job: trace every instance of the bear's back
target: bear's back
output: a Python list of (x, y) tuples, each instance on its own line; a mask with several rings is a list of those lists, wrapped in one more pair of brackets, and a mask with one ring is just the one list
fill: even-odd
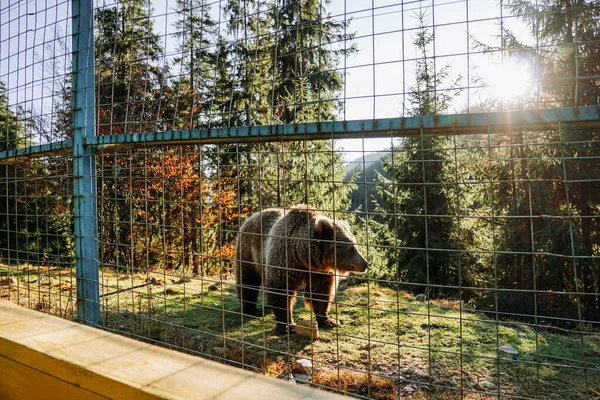
[(247, 219), (241, 227), (239, 232), (236, 259), (241, 260), (250, 261), (253, 265), (258, 266), (265, 262), (263, 253), (266, 248), (266, 242), (269, 234), (276, 222), (282, 218), (285, 214), (283, 210), (279, 209), (267, 209), (254, 214)]
[(314, 221), (322, 215), (315, 208), (309, 205), (300, 204), (288, 209), (287, 208), (285, 215), (275, 222), (266, 243), (266, 257), (265, 261), (268, 266), (277, 265), (281, 266), (286, 265), (294, 265), (295, 268), (301, 266), (306, 267), (308, 258), (310, 253), (310, 241), (314, 234)]
[(276, 221), (272, 229), (272, 235), (276, 238), (309, 239), (313, 227), (314, 221), (320, 214), (318, 211), (311, 206), (300, 204), (288, 209), (283, 217)]

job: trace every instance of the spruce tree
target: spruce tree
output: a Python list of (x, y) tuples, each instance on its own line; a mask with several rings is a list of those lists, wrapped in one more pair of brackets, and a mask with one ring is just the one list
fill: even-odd
[[(472, 282), (472, 273), (475, 261), (469, 254), (451, 251), (469, 248), (470, 235), (453, 216), (459, 214), (462, 200), (456, 198), (456, 176), (452, 156), (446, 148), (453, 144), (450, 137), (422, 135), (416, 138), (403, 138), (388, 157), (384, 157), (383, 168), (386, 175), (378, 174), (378, 191), (383, 201), (377, 209), (383, 214), (384, 223), (379, 225), (379, 232), (383, 242), (389, 249), (387, 271), (380, 271), (380, 276), (406, 283), (402, 287), (417, 293), (425, 292), (434, 297), (458, 293), (458, 290), (434, 287), (428, 285), (467, 286)], [(447, 111), (456, 92), (437, 90), (449, 79), (450, 69), (449, 64), (436, 71), (433, 58), (429, 56), (429, 49), (434, 39), (434, 32), (427, 28), (426, 16), (422, 11), (418, 16), (420, 25), (413, 42), (418, 52), (415, 75), (415, 83), (410, 87), (408, 111), (411, 116), (436, 115)]]
[(217, 69), (217, 54), (219, 50), (217, 40), (217, 24), (211, 16), (211, 2), (204, 0), (177, 0), (175, 8), (178, 18), (175, 24), (176, 32), (175, 36), (180, 40), (177, 49), (179, 54), (174, 60), (173, 71), (178, 75), (172, 84), (177, 96), (177, 117), (185, 120), (179, 122), (179, 126), (192, 129), (208, 126), (213, 109), (211, 109)]
[[(336, 100), (343, 83), (341, 75), (336, 69), (339, 58), (356, 49), (343, 50), (335, 49), (335, 42), (351, 37), (344, 34), (344, 23), (332, 21), (321, 2), (296, 0), (274, 1), (255, 0), (242, 2), (230, 1), (227, 8), (230, 18), (230, 34), (237, 38), (232, 54), (235, 71), (233, 78), (236, 83), (231, 86), (242, 89), (233, 93), (230, 112), (232, 124), (265, 124), (311, 122), (335, 119), (342, 105)], [(341, 157), (333, 148), (330, 141), (308, 141), (303, 142), (250, 145), (243, 149), (237, 146), (236, 151), (254, 155), (237, 157), (242, 162), (249, 161), (246, 177), (252, 188), (248, 191), (247, 204), (287, 207), (299, 202), (309, 202), (322, 209), (332, 210), (335, 197), (335, 209), (347, 209), (350, 187), (341, 183), (344, 174)]]
[[(99, 9), (95, 14), (97, 29), (95, 40), (96, 74), (97, 135), (155, 131), (170, 127), (169, 121), (163, 113), (170, 94), (166, 79), (166, 69), (159, 64), (163, 55), (159, 37), (154, 30), (149, 0), (137, 0), (131, 1), (119, 0), (116, 5)], [(141, 179), (130, 179), (141, 166), (149, 168), (145, 163), (147, 151), (131, 151), (112, 154), (103, 154), (99, 159), (99, 176), (103, 177), (99, 184), (99, 212), (108, 222), (101, 224), (103, 262), (108, 264), (132, 267), (143, 263), (144, 255), (138, 250), (151, 248), (152, 235), (147, 235), (141, 227), (146, 224), (145, 214), (141, 210), (146, 188)], [(152, 215), (161, 215), (160, 205), (155, 202), (147, 204)]]
[[(514, 145), (505, 156), (511, 161), (493, 171), (494, 179), (504, 178), (519, 181), (501, 185), (502, 196), (494, 198), (494, 206), (499, 212), (526, 217), (530, 214), (537, 215), (564, 215), (568, 189), (571, 214), (575, 219), (537, 219), (531, 228), (528, 218), (511, 218), (500, 227), (499, 244), (513, 253), (499, 256), (498, 265), (500, 284), (512, 288), (531, 290), (576, 291), (590, 293), (599, 293), (600, 267), (597, 259), (598, 225), (591, 216), (595, 215), (600, 199), (600, 185), (595, 179), (600, 171), (593, 159), (600, 151), (598, 129), (563, 130), (547, 130), (537, 134), (517, 132), (506, 139)], [(535, 2), (528, 0), (512, 0), (507, 3), (508, 9), (525, 23), (544, 52), (531, 52), (541, 84), (539, 95), (529, 100), (540, 108), (594, 105), (600, 103), (600, 87), (595, 79), (580, 79), (600, 74), (600, 62), (595, 41), (600, 24), (600, 13), (594, 1), (544, 0)], [(500, 297), (500, 305), (512, 312), (543, 315), (553, 317), (571, 317), (581, 311), (584, 319), (598, 319), (600, 314), (600, 299), (598, 295), (566, 296), (537, 295), (537, 302), (533, 302), (533, 295), (510, 293)], [(529, 52), (529, 47), (519, 41), (508, 28), (502, 37), (509, 39), (500, 45), (509, 57)], [(575, 249), (576, 261), (564, 257), (523, 255), (518, 253), (535, 251), (570, 256)], [(539, 158), (561, 160), (559, 164), (531, 161)], [(561, 182), (564, 178), (563, 161), (570, 181), (566, 184)], [(557, 142), (565, 142), (564, 146), (549, 145)], [(532, 177), (538, 177), (538, 181), (526, 182)], [(533, 243), (530, 229), (534, 229)]]

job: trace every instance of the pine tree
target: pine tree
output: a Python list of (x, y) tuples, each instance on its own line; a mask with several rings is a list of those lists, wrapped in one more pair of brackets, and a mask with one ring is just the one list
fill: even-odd
[[(264, 124), (309, 122), (335, 119), (341, 105), (335, 99), (342, 87), (342, 78), (336, 67), (340, 57), (354, 50), (335, 50), (331, 43), (351, 36), (344, 36), (344, 24), (335, 22), (326, 14), (324, 6), (318, 1), (295, 0), (275, 1), (254, 0), (244, 2), (230, 1), (227, 8), (230, 18), (230, 34), (238, 38), (231, 53), (234, 60), (233, 87), (242, 89), (233, 93), (230, 103), (232, 107), (229, 111), (231, 124)], [(347, 209), (349, 186), (340, 184), (344, 174), (341, 157), (326, 140), (294, 143), (274, 143), (236, 147), (237, 162), (245, 163), (246, 204), (287, 207), (299, 202), (309, 202), (328, 211), (334, 207), (333, 197), (336, 209)]]
[[(566, 163), (568, 179), (576, 182), (568, 183), (571, 215), (583, 217), (568, 221), (543, 219), (535, 224), (535, 243), (531, 243), (530, 227), (528, 220), (515, 218), (508, 221), (501, 228), (501, 244), (516, 254), (500, 256), (499, 265), (501, 283), (507, 286), (530, 290), (536, 290), (575, 291), (578, 285), (580, 292), (599, 293), (600, 265), (593, 257), (599, 254), (594, 244), (598, 241), (598, 224), (590, 216), (595, 215), (600, 199), (600, 185), (595, 179), (600, 171), (592, 158), (600, 152), (598, 144), (600, 131), (596, 129), (549, 131), (535, 135), (529, 134), (527, 146), (523, 132), (508, 138), (514, 145), (507, 157), (511, 159), (544, 157), (558, 159), (573, 157)], [(546, 0), (535, 2), (527, 0), (512, 0), (507, 3), (508, 9), (526, 23), (531, 33), (546, 51), (533, 54), (542, 82), (538, 107), (593, 105), (600, 103), (600, 87), (595, 79), (575, 79), (575, 77), (592, 77), (600, 73), (600, 59), (595, 41), (600, 24), (600, 12), (594, 1)], [(565, 186), (561, 183), (513, 183), (505, 188), (512, 196), (504, 194), (496, 199), (495, 207), (512, 215), (529, 216), (529, 199), (531, 199), (533, 215), (563, 215), (566, 198)], [(576, 298), (553, 296), (538, 296), (536, 305), (531, 296), (526, 299), (512, 293), (500, 299), (510, 311), (532, 314), (537, 310), (538, 314), (557, 317), (577, 315), (577, 302), (581, 303), (585, 319), (598, 319), (600, 312), (600, 296), (587, 295)], [(546, 164), (527, 161), (512, 161), (493, 173), (512, 179), (527, 180), (530, 175), (549, 180), (565, 177), (561, 165)], [(573, 247), (577, 255), (587, 257), (577, 259), (574, 263), (567, 258), (546, 256), (542, 257), (520, 256), (517, 252), (541, 249), (554, 254), (572, 255), (570, 231), (573, 229)], [(526, 52), (528, 47), (519, 41), (512, 32), (506, 30), (503, 37), (510, 39), (502, 44), (509, 56)], [(563, 148), (544, 144), (562, 141), (568, 143)], [(578, 269), (578, 282), (574, 281), (573, 267)]]
[[(155, 131), (168, 128), (173, 120), (166, 117), (165, 112), (168, 101), (172, 96), (166, 81), (166, 69), (158, 63), (163, 55), (159, 38), (154, 29), (149, 0), (137, 0), (131, 1), (119, 0), (115, 6), (98, 9), (95, 16), (97, 27), (95, 46), (96, 72), (97, 135)], [(139, 165), (145, 165), (146, 159), (151, 159), (144, 152), (139, 150), (126, 153), (106, 154), (99, 157), (100, 175), (103, 179), (99, 182), (100, 212), (108, 222), (101, 225), (103, 261), (109, 264), (131, 267), (143, 263), (144, 256), (139, 249), (150, 249), (150, 238), (142, 228), (147, 222), (141, 209), (146, 187), (140, 179), (129, 179)], [(147, 207), (154, 207), (153, 213), (161, 214), (160, 204), (150, 203)]]
[[(340, 59), (356, 51), (355, 46), (345, 49), (336, 47), (337, 43), (353, 38), (351, 34), (345, 34), (346, 23), (336, 21), (326, 12), (325, 3), (316, 0), (282, 0), (273, 9), (273, 20), (277, 35), (277, 45), (274, 50), (275, 58), (274, 69), (278, 78), (273, 84), (271, 96), (275, 122), (284, 123), (335, 120), (342, 106), (337, 98), (343, 86), (343, 78), (336, 69)], [(310, 203), (325, 210), (345, 210), (349, 208), (351, 186), (342, 184), (344, 173), (341, 155), (333, 150), (331, 141), (311, 141), (299, 143), (281, 144), (278, 161), (278, 172), (277, 187), (273, 188), (277, 195), (278, 205), (289, 206), (299, 202)]]
[[(433, 297), (457, 293), (457, 290), (429, 286), (428, 284), (450, 286), (466, 286), (472, 282), (472, 273), (475, 261), (470, 255), (450, 251), (468, 248), (471, 235), (456, 219), (448, 216), (459, 215), (461, 200), (456, 197), (456, 172), (449, 152), (443, 149), (452, 143), (449, 137), (423, 135), (418, 138), (404, 138), (388, 157), (384, 158), (383, 167), (386, 176), (378, 174), (378, 190), (383, 202), (377, 209), (384, 214), (384, 223), (379, 226), (380, 236), (389, 249), (387, 270), (379, 272), (383, 277), (407, 283), (406, 289), (419, 293), (426, 291)], [(410, 88), (408, 111), (413, 116), (437, 115), (446, 111), (456, 93), (436, 90), (449, 79), (450, 66), (446, 65), (436, 72), (433, 59), (428, 54), (435, 34), (427, 28), (426, 15), (422, 12), (418, 16), (421, 24), (414, 38), (414, 47), (419, 51), (415, 74), (415, 82)]]
[(179, 40), (178, 50), (179, 54), (174, 60), (174, 70), (178, 72), (179, 76), (172, 84), (177, 94), (177, 108), (175, 112), (178, 118), (185, 120), (178, 123), (181, 128), (196, 128), (208, 126), (212, 115), (213, 90), (216, 88), (215, 79), (217, 71), (218, 47), (217, 24), (211, 16), (211, 4), (206, 0), (177, 0), (175, 11), (179, 17), (175, 24), (176, 36)]
[(16, 112), (10, 108), (6, 87), (4, 83), (0, 81), (0, 151), (5, 151), (15, 149), (23, 145), (23, 130), (24, 128), (20, 120), (18, 111)]
[[(1, 206), (4, 213), (8, 212), (16, 216), (12, 218), (0, 218), (0, 245), (3, 250), (2, 255), (7, 261), (16, 256), (15, 252), (9, 253), (11, 249), (16, 249), (15, 235), (10, 235), (9, 232), (18, 232), (17, 225), (17, 212), (15, 211), (17, 206), (17, 199), (13, 196), (9, 196), (9, 192), (13, 187), (7, 188), (8, 185), (5, 179), (9, 170), (10, 176), (14, 176), (15, 172), (14, 168), (4, 164), (0, 166), (0, 178), (3, 182), (0, 188), (0, 198), (2, 202)], [(20, 147), (23, 128), (18, 113), (10, 108), (5, 84), (0, 81), (0, 151), (11, 150)]]
[(131, 1), (119, 0), (116, 6), (103, 8), (96, 12), (97, 30), (95, 50), (96, 54), (96, 92), (98, 108), (98, 134), (110, 134), (153, 131), (159, 126), (157, 117), (160, 113), (160, 102), (166, 100), (163, 96), (166, 83), (164, 69), (159, 66), (159, 60), (162, 55), (159, 37), (154, 31), (149, 0), (135, 0)]

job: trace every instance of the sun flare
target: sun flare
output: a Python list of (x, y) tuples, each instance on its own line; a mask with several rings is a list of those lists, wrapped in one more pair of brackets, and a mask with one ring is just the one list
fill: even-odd
[(513, 102), (520, 99), (531, 89), (532, 79), (532, 75), (528, 66), (523, 64), (519, 64), (512, 62), (506, 62), (503, 64), (492, 64), (485, 68), (485, 72), (483, 78), (492, 95), (506, 102)]

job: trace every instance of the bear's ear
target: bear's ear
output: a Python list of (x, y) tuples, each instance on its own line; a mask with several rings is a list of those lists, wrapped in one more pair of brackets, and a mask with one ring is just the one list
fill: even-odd
[(342, 225), (349, 231), (350, 231), (350, 226), (348, 222), (344, 220), (338, 220), (338, 222)]
[(333, 225), (332, 221), (328, 218), (324, 217), (318, 217), (315, 222), (315, 236), (318, 238), (328, 238), (333, 236)]

